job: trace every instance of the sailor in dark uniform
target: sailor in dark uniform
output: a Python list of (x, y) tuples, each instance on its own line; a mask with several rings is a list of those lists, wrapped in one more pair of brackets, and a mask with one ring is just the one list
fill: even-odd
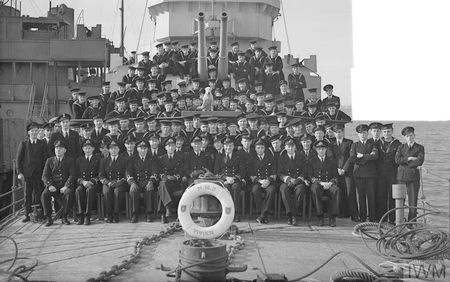
[(265, 63), (265, 68), (263, 80), (263, 88), (266, 93), (269, 93), (273, 95), (278, 95), (279, 91), (279, 83), (281, 79), (279, 73), (274, 71), (274, 63), (270, 61), (269, 61)]
[(308, 110), (301, 116), (304, 117), (311, 118), (315, 118), (320, 115), (323, 114), (319, 111), (318, 110), (318, 106), (317, 102), (311, 101), (307, 101), (306, 104)]
[(266, 57), (265, 64), (267, 67), (267, 64), (272, 63), (273, 65), (273, 71), (277, 73), (279, 77), (280, 80), (284, 80), (285, 79), (283, 71), (283, 62), (281, 58), (278, 54), (277, 46), (272, 46), (268, 48), (269, 50), (269, 55)]
[(349, 139), (345, 138), (345, 124), (341, 123), (333, 125), (332, 129), (335, 135), (335, 139), (333, 139), (331, 147), (337, 162), (338, 170), (338, 186), (341, 191), (341, 203), (347, 203), (340, 205), (340, 214), (345, 217), (350, 216), (352, 221), (358, 221), (358, 211), (356, 195), (356, 190), (353, 179), (353, 166), (349, 160), (350, 156), (350, 152), (353, 141)]
[(337, 106), (336, 102), (332, 101), (328, 101), (325, 103), (323, 102), (325, 109), (325, 113), (324, 115), (325, 119), (329, 120), (346, 121), (351, 121), (351, 118), (345, 113), (337, 108)]
[(308, 104), (316, 104), (317, 109), (315, 110), (319, 113), (322, 113), (322, 101), (320, 98), (320, 94), (317, 92), (317, 88), (308, 88), (309, 98), (305, 100), (305, 105), (308, 106)]
[(141, 53), (143, 57), (143, 59), (142, 60), (138, 62), (138, 66), (144, 68), (144, 74), (145, 76), (149, 74), (150, 73), (150, 69), (153, 63), (152, 62), (149, 57), (149, 52), (147, 51), (145, 51)]
[(292, 65), (291, 64), (292, 69), (292, 73), (288, 75), (288, 81), (290, 92), (294, 97), (296, 101), (302, 100), (303, 102), (305, 99), (303, 89), (307, 87), (306, 80), (304, 75), (300, 73), (300, 67), (303, 65), (300, 63), (296, 63)]
[(82, 148), (84, 152), (84, 156), (77, 157), (75, 164), (75, 169), (77, 174), (75, 195), (77, 215), (78, 219), (77, 225), (90, 225), (90, 216), (95, 197), (100, 190), (100, 183), (98, 179), (99, 168), (101, 159), (101, 155), (94, 155), (95, 144), (89, 139), (85, 139), (82, 144)]
[(266, 57), (267, 55), (267, 53), (261, 49), (263, 48), (259, 46), (257, 40), (253, 40), (249, 42), (251, 47), (246, 50), (246, 54), (248, 54), (247, 61), (250, 60), (251, 57), (255, 55), (255, 52), (259, 49), (261, 51), (262, 55), (262, 57)]
[(231, 51), (228, 52), (229, 71), (230, 72), (232, 72), (234, 66), (238, 60), (239, 44), (238, 42), (235, 42), (231, 44)]
[(108, 81), (106, 81), (102, 83), (102, 91), (100, 94), (100, 101), (102, 110), (103, 110), (102, 114), (105, 115), (109, 112), (108, 103), (108, 102), (110, 99), (111, 94), (110, 89), (110, 82)]
[(281, 154), (278, 163), (278, 174), (282, 182), (280, 189), (281, 194), (284, 205), (285, 206), (289, 225), (296, 225), (296, 220), (295, 216), (299, 208), (300, 203), (302, 203), (307, 191), (306, 185), (308, 184), (307, 175), (306, 160), (296, 150), (296, 146), (294, 141), (292, 138), (288, 138), (285, 142), (285, 147), (286, 153)]
[(120, 116), (125, 114), (126, 108), (126, 98), (124, 97), (120, 97), (115, 100), (116, 108), (116, 109), (106, 114), (105, 119), (117, 118)]
[(261, 47), (256, 47), (254, 51), (254, 55), (250, 58), (249, 62), (251, 69), (251, 74), (250, 72), (251, 77), (251, 81), (258, 82), (263, 82), (264, 72), (264, 67), (265, 59), (264, 52)]
[(77, 131), (70, 129), (70, 122), (71, 116), (68, 114), (63, 114), (57, 119), (61, 126), (61, 131), (55, 132), (51, 135), (50, 148), (49, 154), (54, 156), (54, 149), (53, 145), (55, 141), (60, 140), (64, 142), (67, 147), (66, 148), (65, 156), (75, 158), (82, 155), (81, 148), (79, 141), (79, 135)]
[[(415, 142), (415, 129), (409, 126), (402, 129), (402, 134), (404, 137), (406, 142), (400, 145), (395, 156), (395, 162), (399, 165), (397, 173), (397, 182), (405, 184), (407, 188), (408, 202), (408, 207), (417, 207), (418, 195), (420, 187), (420, 175), (418, 167), (423, 165), (425, 154), (424, 146), (421, 145)], [(417, 216), (417, 209), (410, 208), (408, 214), (408, 220), (411, 220)]]
[(77, 100), (73, 103), (72, 107), (72, 111), (75, 119), (81, 119), (85, 110), (87, 109), (86, 92), (82, 91), (77, 92), (77, 96), (78, 94)]
[(118, 145), (120, 149), (121, 152), (125, 151), (125, 147), (123, 145), (123, 141), (126, 136), (126, 135), (121, 134), (119, 130), (119, 120), (118, 118), (114, 118), (106, 121), (108, 125), (108, 128), (109, 132), (104, 136), (103, 140), (106, 140), (107, 144), (111, 141), (115, 141)]
[(175, 206), (173, 202), (173, 198), (181, 195), (180, 192), (182, 192), (181, 182), (184, 175), (183, 165), (183, 156), (180, 154), (175, 154), (175, 140), (172, 138), (170, 138), (165, 141), (165, 148), (167, 153), (159, 157), (159, 161), (160, 175), (161, 180), (158, 187), (158, 191), (161, 203), (164, 206), (159, 208), (160, 212), (162, 212), (161, 221), (163, 223), (168, 223), (168, 218), (171, 214), (171, 208)]
[(135, 155), (129, 160), (126, 174), (128, 183), (130, 186), (130, 207), (132, 215), (131, 222), (135, 224), (138, 220), (140, 193), (144, 194), (146, 221), (151, 223), (151, 213), (153, 209), (153, 193), (155, 189), (155, 185), (157, 184), (157, 179), (159, 172), (159, 165), (157, 160), (152, 158), (148, 152), (149, 150), (149, 143), (144, 140), (138, 142), (137, 147), (138, 154)]
[(329, 223), (331, 227), (336, 227), (336, 216), (339, 215), (340, 191), (337, 185), (337, 180), (338, 174), (337, 165), (335, 159), (327, 156), (327, 152), (328, 142), (324, 140), (318, 140), (314, 145), (314, 147), (317, 152), (317, 156), (310, 160), (308, 170), (311, 183), (311, 190), (313, 202), (315, 206), (319, 217), (318, 226), (324, 226), (322, 196), (329, 196), (329, 208), (328, 213), (330, 214)]
[(38, 140), (37, 137), (38, 131), (40, 126), (36, 123), (32, 122), (27, 126), (28, 139), (21, 142), (19, 144), (16, 156), (18, 179), (26, 183), (24, 190), (24, 203), (25, 217), (22, 222), (26, 222), (30, 221), (29, 214), (32, 212), (31, 207), (33, 201), (38, 202), (44, 187), (41, 178), (43, 169), (48, 155), (46, 142), (42, 140)]
[(133, 66), (128, 66), (128, 71), (126, 75), (124, 75), (121, 82), (123, 82), (125, 84), (133, 84), (133, 79), (135, 75), (135, 70), (137, 69)]
[(263, 224), (269, 223), (267, 216), (268, 212), (273, 205), (276, 189), (275, 182), (277, 177), (276, 166), (276, 160), (272, 154), (266, 152), (266, 146), (263, 140), (259, 139), (255, 144), (256, 155), (252, 159), (251, 172), (249, 173), (252, 185), (252, 192), (255, 202), (256, 209), (259, 215), (256, 221)]
[(288, 85), (287, 81), (283, 80), (280, 80), (279, 85), (279, 95), (278, 97), (283, 99), (283, 101), (291, 100), (295, 98), (294, 97), (293, 94), (288, 92)]
[(130, 91), (126, 89), (126, 84), (123, 82), (118, 82), (117, 85), (118, 85), (118, 89), (111, 94), (109, 99), (108, 102), (107, 109), (107, 113), (108, 113), (114, 110), (115, 102), (116, 99), (124, 97), (127, 101), (129, 97), (131, 92)]
[(77, 93), (81, 90), (78, 88), (73, 88), (71, 89), (70, 90), (71, 94), (71, 98), (69, 98), (68, 102), (69, 108), (71, 112), (72, 116), (73, 114), (73, 106), (74, 102), (78, 100), (78, 95)]
[(375, 180), (377, 172), (376, 169), (376, 162), (379, 155), (377, 147), (371, 139), (368, 139), (368, 134), (369, 126), (365, 124), (361, 124), (356, 127), (357, 134), (358, 132), (359, 141), (352, 143), (349, 160), (354, 166), (353, 174), (358, 193), (359, 213), (359, 220), (363, 222), (367, 220), (367, 212), (366, 201), (368, 202), (369, 218), (371, 222), (376, 222), (375, 195)]
[(119, 156), (119, 143), (112, 139), (107, 145), (110, 155), (107, 157), (102, 159), (100, 163), (99, 179), (104, 188), (102, 188), (105, 201), (106, 213), (108, 218), (106, 223), (119, 222), (120, 203), (124, 201), (125, 194), (128, 189), (125, 172), (126, 172), (127, 162), (126, 158)]
[(198, 136), (194, 136), (191, 141), (192, 150), (187, 153), (185, 159), (186, 159), (185, 166), (185, 173), (188, 177), (187, 184), (188, 186), (192, 184), (200, 175), (213, 170), (212, 167), (213, 165), (212, 160), (207, 152), (201, 150), (201, 145), (202, 139)]
[[(327, 106), (327, 103), (333, 103), (336, 105), (336, 109), (339, 110), (340, 108), (340, 98), (337, 96), (333, 95), (333, 85), (329, 84), (328, 84), (323, 87), (323, 90), (326, 92), (327, 96), (326, 98), (322, 99), (322, 105), (325, 107)], [(326, 108), (323, 108), (322, 111), (325, 112), (326, 110)]]
[(129, 135), (124, 139), (124, 145), (127, 151), (120, 153), (120, 157), (121, 156), (127, 159), (127, 162), (137, 154), (136, 147), (136, 140), (133, 136)]
[(219, 63), (218, 54), (219, 49), (208, 48), (208, 55), (206, 59), (207, 59), (207, 65), (209, 70), (210, 66), (215, 66), (213, 67), (218, 68), (218, 61)]
[(244, 79), (249, 80), (250, 78), (251, 70), (251, 66), (245, 59), (245, 53), (243, 52), (238, 52), (238, 58), (237, 62), (233, 65), (233, 70), (235, 82), (241, 79)]
[(65, 155), (68, 146), (61, 140), (56, 140), (54, 143), (54, 152), (55, 156), (48, 158), (46, 161), (42, 176), (42, 180), (44, 184), (45, 188), (41, 195), (41, 201), (44, 211), (44, 216), (47, 218), (46, 227), (51, 226), (53, 222), (51, 215), (52, 214), (51, 197), (52, 197), (62, 205), (62, 223), (66, 225), (70, 224), (67, 218), (68, 211), (72, 204), (73, 196), (73, 187), (76, 175), (75, 167), (73, 158)]
[(234, 140), (228, 137), (224, 141), (224, 155), (220, 157), (216, 158), (214, 168), (215, 173), (221, 176), (224, 181), (224, 186), (228, 189), (232, 196), (234, 202), (235, 208), (235, 221), (239, 222), (240, 218), (241, 210), (241, 200), (242, 182), (244, 181), (243, 176), (245, 175), (245, 171), (244, 162), (240, 154), (234, 151)]
[(99, 153), (99, 146), (101, 141), (109, 131), (103, 127), (103, 117), (100, 115), (96, 115), (92, 117), (92, 119), (94, 126), (91, 136), (91, 140), (94, 144), (95, 148), (94, 154)]
[[(377, 174), (376, 205), (377, 221), (389, 210), (395, 208), (395, 201), (392, 197), (392, 185), (397, 183), (396, 179), (397, 175), (398, 165), (395, 161), (395, 157), (397, 150), (401, 144), (399, 140), (393, 137), (393, 128), (392, 123), (381, 125), (382, 136), (378, 145), (379, 153), (379, 157), (377, 167)], [(391, 212), (385, 219), (392, 223), (395, 223), (395, 212)]]

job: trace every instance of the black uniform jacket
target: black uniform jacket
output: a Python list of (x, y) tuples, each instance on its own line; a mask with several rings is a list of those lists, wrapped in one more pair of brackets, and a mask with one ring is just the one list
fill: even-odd
[(53, 186), (58, 189), (64, 186), (71, 188), (75, 180), (76, 174), (73, 158), (66, 156), (64, 156), (59, 164), (56, 157), (51, 157), (47, 159), (42, 176), (42, 180), (45, 186), (46, 187)]
[(41, 176), (47, 156), (47, 145), (45, 141), (41, 140), (36, 140), (36, 144), (32, 145), (30, 140), (24, 140), (19, 144), (17, 153), (16, 157), (17, 163), (17, 170), (18, 174), (22, 173), (26, 177), (30, 177), (33, 175), (37, 175)]
[[(401, 144), (397, 150), (395, 157), (395, 162), (399, 165), (397, 173), (397, 180), (402, 181), (414, 181), (420, 179), (420, 174), (417, 168), (423, 164), (425, 155), (424, 147), (420, 144), (414, 143), (411, 149), (407, 144)], [(408, 157), (417, 157), (417, 159), (408, 161)]]

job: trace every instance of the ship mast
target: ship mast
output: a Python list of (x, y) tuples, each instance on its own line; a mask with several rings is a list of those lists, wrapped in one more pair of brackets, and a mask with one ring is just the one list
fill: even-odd
[(120, 51), (120, 55), (123, 59), (124, 57), (124, 0), (121, 0), (121, 6), (120, 10), (121, 12), (121, 40)]

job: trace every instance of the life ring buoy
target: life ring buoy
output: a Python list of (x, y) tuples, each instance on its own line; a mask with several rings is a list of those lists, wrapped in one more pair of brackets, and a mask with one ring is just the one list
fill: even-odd
[[(208, 182), (205, 182), (196, 184), (188, 188), (183, 194), (178, 206), (178, 219), (184, 231), (189, 235), (196, 238), (205, 239), (211, 239), (216, 238), (223, 234), (231, 225), (234, 219), (235, 209), (233, 200), (228, 190), (216, 184)], [(202, 227), (197, 225), (192, 219), (190, 213), (190, 209), (194, 201), (198, 196), (209, 195), (216, 197), (220, 201), (222, 209), (221, 217), (217, 223), (208, 227)]]

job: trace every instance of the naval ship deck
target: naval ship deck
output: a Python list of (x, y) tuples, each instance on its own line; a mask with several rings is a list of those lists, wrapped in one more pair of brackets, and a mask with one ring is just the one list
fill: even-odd
[[(144, 237), (158, 234), (169, 226), (156, 222), (149, 223), (141, 221), (136, 224), (131, 224), (123, 218), (120, 223), (110, 224), (95, 219), (90, 226), (78, 226), (73, 223), (69, 226), (62, 225), (57, 220), (54, 225), (46, 228), (42, 224), (32, 223), (22, 223), (19, 218), (0, 231), (2, 236), (10, 236), (17, 242), (19, 251), (15, 267), (23, 264), (30, 265), (37, 259), (37, 267), (23, 274), (29, 281), (85, 281), (90, 278), (98, 276), (100, 272), (110, 270), (111, 266), (119, 264), (133, 253), (136, 242)], [(227, 278), (254, 280), (258, 273), (284, 273), (289, 280), (305, 275), (325, 261), (337, 251), (347, 251), (353, 253), (375, 270), (380, 271), (378, 265), (386, 260), (369, 250), (359, 238), (351, 234), (355, 224), (348, 219), (337, 219), (337, 227), (332, 228), (328, 226), (319, 227), (315, 225), (315, 220), (310, 222), (299, 221), (297, 226), (289, 226), (283, 221), (272, 221), (267, 225), (261, 225), (252, 220), (235, 223), (240, 230), (253, 230), (253, 234), (245, 231), (241, 234), (246, 246), (236, 254), (231, 262), (235, 264), (246, 264), (249, 268), (244, 272), (228, 273)], [(178, 255), (181, 244), (186, 238), (183, 232), (177, 232), (155, 244), (143, 247), (139, 262), (112, 279), (116, 281), (175, 281), (165, 275), (169, 272), (161, 270), (161, 265), (174, 270), (178, 264)], [(328, 281), (335, 272), (351, 269), (367, 270), (352, 257), (340, 255), (310, 277), (311, 281)], [(14, 245), (1, 238), (0, 249), (2, 260), (14, 257)]]

